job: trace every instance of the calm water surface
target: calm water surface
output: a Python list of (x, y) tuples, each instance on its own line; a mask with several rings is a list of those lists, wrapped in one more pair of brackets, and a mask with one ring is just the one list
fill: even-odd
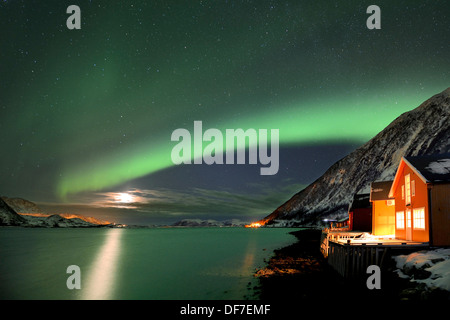
[[(270, 228), (253, 229), (239, 228), (163, 228), (141, 229), (46, 229), (10, 228), (0, 228), (0, 299), (240, 299), (251, 298), (248, 288), (257, 283), (252, 275), (255, 269), (265, 265), (264, 260), (273, 255), (273, 250), (295, 242), (295, 237), (289, 234), (294, 229)], [(81, 271), (81, 289), (68, 290), (66, 283), (69, 276), (66, 272), (68, 265), (78, 265)]]

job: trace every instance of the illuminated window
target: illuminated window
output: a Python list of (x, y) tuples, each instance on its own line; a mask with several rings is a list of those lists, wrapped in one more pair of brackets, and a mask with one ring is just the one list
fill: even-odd
[(418, 208), (413, 210), (413, 225), (414, 229), (425, 229), (425, 212), (424, 208)]
[(410, 209), (406, 209), (406, 228), (411, 228), (412, 226), (411, 211)]
[(411, 187), (410, 180), (410, 176), (409, 174), (405, 176), (405, 201), (406, 205), (410, 204), (411, 202)]
[(412, 180), (411, 183), (411, 190), (412, 196), (415, 196), (415, 180)]
[(405, 227), (405, 225), (404, 212), (402, 211), (398, 212), (396, 212), (396, 225), (397, 229), (404, 229)]
[(405, 196), (405, 189), (403, 184), (401, 187), (402, 196), (402, 200), (404, 200)]

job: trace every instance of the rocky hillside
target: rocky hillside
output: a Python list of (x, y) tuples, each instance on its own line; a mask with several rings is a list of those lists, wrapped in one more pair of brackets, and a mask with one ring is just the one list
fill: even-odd
[(413, 110), (403, 114), (396, 119), (387, 127), (368, 142), (330, 167), (323, 175), (307, 187), (296, 194), (289, 200), (261, 221), (270, 225), (287, 226), (319, 224), (325, 218), (341, 218), (347, 215), (348, 206), (354, 194), (360, 192), (369, 191), (370, 182), (380, 180), (393, 179), (398, 165), (402, 156), (410, 156), (445, 153), (450, 152), (450, 87), (443, 92), (432, 97)]

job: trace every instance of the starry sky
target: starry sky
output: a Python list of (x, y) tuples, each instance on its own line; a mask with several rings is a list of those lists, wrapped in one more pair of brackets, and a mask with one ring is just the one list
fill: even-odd
[[(74, 212), (112, 220), (119, 223), (169, 223), (185, 218), (254, 220), (264, 217), (297, 192), (320, 176), (328, 167), (374, 136), (398, 116), (449, 86), (450, 66), (450, 25), (446, 1), (375, 1), (381, 9), (381, 29), (369, 30), (366, 26), (368, 2), (360, 1), (94, 1), (32, 1), (2, 0), (0, 7), (0, 195), (27, 198), (50, 212)], [(173, 165), (170, 155), (175, 143), (170, 140), (171, 133), (179, 127), (192, 131), (195, 120), (202, 121), (204, 129), (278, 129), (280, 138), (280, 167), (276, 176), (259, 175), (260, 165)], [(68, 5), (77, 4), (81, 10), (81, 30), (69, 30), (66, 25)]]

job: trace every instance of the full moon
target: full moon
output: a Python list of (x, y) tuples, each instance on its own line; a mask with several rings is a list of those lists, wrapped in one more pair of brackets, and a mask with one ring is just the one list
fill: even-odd
[(134, 201), (134, 196), (128, 193), (118, 193), (116, 197), (115, 198), (116, 201), (122, 203), (130, 203)]

